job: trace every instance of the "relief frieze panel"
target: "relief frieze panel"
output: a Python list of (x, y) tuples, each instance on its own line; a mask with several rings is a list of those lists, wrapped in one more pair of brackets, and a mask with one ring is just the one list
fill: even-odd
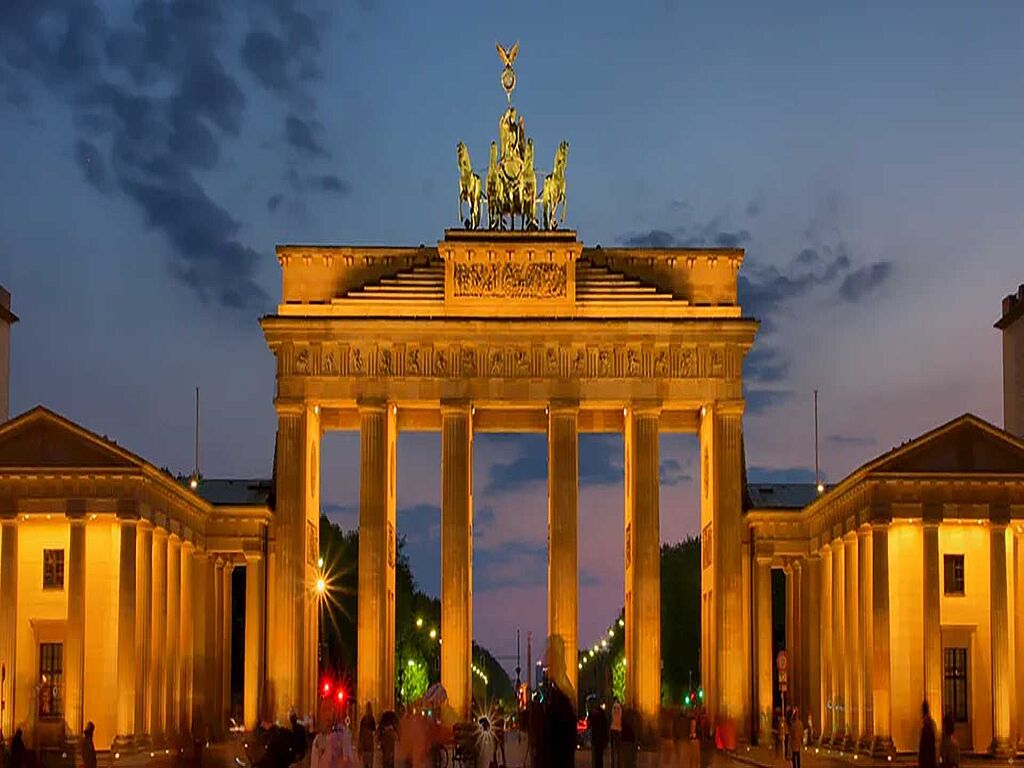
[(527, 299), (548, 299), (563, 298), (567, 296), (568, 284), (567, 265), (541, 262), (497, 262), (493, 263), (453, 263), (454, 296), (470, 298), (489, 297)]
[(743, 350), (737, 345), (660, 344), (506, 343), (368, 342), (354, 343), (296, 343), (282, 344), (277, 350), (278, 376), (417, 378), (486, 378), (671, 379), (736, 379), (741, 373)]

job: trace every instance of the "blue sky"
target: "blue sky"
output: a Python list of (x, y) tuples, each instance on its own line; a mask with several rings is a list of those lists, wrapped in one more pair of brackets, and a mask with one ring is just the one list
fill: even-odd
[[(755, 478), (806, 478), (813, 464), (811, 396), (821, 391), (822, 465), (831, 480), (909, 437), (966, 410), (1001, 423), (998, 300), (1024, 280), (1024, 6), (1017, 2), (720, 2), (448, 4), (277, 0), (130, 3), (95, 0), (7, 0), (0, 9), (0, 143), (6, 184), (0, 186), (0, 280), (14, 295), (13, 411), (43, 403), (176, 471), (191, 467), (193, 387), (204, 389), (203, 467), (209, 475), (268, 475), (273, 445), (273, 364), (255, 320), (280, 297), (276, 242), (430, 244), (456, 219), (455, 143), (463, 139), (480, 166), (504, 104), (494, 43), (520, 41), (516, 102), (545, 169), (560, 139), (569, 140), (568, 220), (586, 244), (737, 244), (747, 249), (742, 288), (745, 309), (765, 323), (749, 366), (745, 448)], [(516, 625), (544, 634), (544, 440), (482, 435), (477, 441), (476, 635), (501, 653), (508, 653)], [(620, 439), (594, 435), (581, 445), (581, 639), (597, 635), (622, 603)], [(400, 440), (399, 532), (407, 534), (417, 576), (429, 590), (438, 585), (438, 436), (409, 434)], [(694, 440), (663, 438), (662, 538), (670, 542), (695, 531)], [(357, 443), (353, 435), (331, 435), (323, 450), (324, 504), (336, 519), (351, 525), (358, 496)]]

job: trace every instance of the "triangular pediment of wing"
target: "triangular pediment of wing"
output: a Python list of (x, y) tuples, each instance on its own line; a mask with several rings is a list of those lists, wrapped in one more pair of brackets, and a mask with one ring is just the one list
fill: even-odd
[(882, 473), (935, 474), (947, 473), (956, 474), (969, 473), (1024, 474), (1024, 442), (1010, 434), (971, 414), (966, 414), (898, 448), (889, 455), (880, 459), (869, 471)]
[(5, 423), (0, 426), (0, 469), (27, 468), (95, 468), (99, 469), (138, 468), (144, 466), (143, 460), (105, 439), (45, 408), (39, 406)]

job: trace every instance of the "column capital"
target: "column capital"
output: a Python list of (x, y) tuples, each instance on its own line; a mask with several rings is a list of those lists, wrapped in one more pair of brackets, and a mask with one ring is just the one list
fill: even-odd
[(246, 564), (253, 563), (258, 563), (263, 560), (263, 553), (260, 551), (249, 550), (243, 550), (243, 556)]
[(571, 415), (579, 414), (580, 405), (578, 400), (550, 400), (547, 406), (548, 413), (552, 415), (560, 414)]
[(154, 540), (159, 539), (168, 539), (170, 535), (166, 528), (159, 526), (154, 526), (153, 530), (153, 534)]
[(636, 418), (656, 418), (660, 416), (662, 409), (662, 403), (659, 401), (634, 401), (627, 404), (626, 411)]
[(769, 555), (757, 555), (755, 558), (756, 564), (759, 566), (766, 566), (771, 567), (773, 560), (773, 556)]
[(120, 522), (124, 523), (131, 522), (137, 522), (140, 518), (140, 506), (139, 502), (133, 499), (120, 499), (117, 503), (117, 507), (116, 516)]
[(791, 567), (794, 572), (799, 573), (802, 569), (802, 565), (801, 560), (797, 558), (793, 558), (791, 561)]
[(820, 561), (821, 557), (820, 553), (816, 551), (812, 551), (803, 557), (808, 563), (808, 564)]
[(366, 398), (357, 400), (357, 410), (360, 415), (364, 413), (385, 413), (391, 404), (386, 399), (380, 398)]
[(742, 416), (745, 410), (745, 402), (742, 398), (732, 400), (716, 400), (708, 403), (704, 406), (702, 406), (702, 410), (713, 411), (718, 417), (731, 416), (735, 417)]
[(891, 524), (891, 520), (871, 520), (870, 525), (872, 532), (883, 531), (887, 532)]
[(856, 541), (857, 535), (857, 530), (852, 529), (843, 534), (842, 539), (847, 546), (851, 545)]
[(467, 399), (445, 399), (440, 402), (440, 411), (443, 418), (446, 414), (459, 415), (471, 415), (473, 407), (471, 401)]
[(1010, 506), (1008, 502), (1003, 501), (989, 504), (989, 514), (992, 525), (998, 524), (1005, 527), (1010, 522)]
[(182, 538), (181, 543), (181, 549), (186, 550), (194, 550), (195, 546), (194, 542), (189, 538)]
[(867, 523), (863, 524), (864, 525), (859, 526), (856, 532), (859, 538), (865, 539), (871, 535), (871, 525)]
[(137, 529), (141, 532), (148, 532), (152, 530), (154, 526), (151, 521), (145, 518), (140, 517), (137, 523)]

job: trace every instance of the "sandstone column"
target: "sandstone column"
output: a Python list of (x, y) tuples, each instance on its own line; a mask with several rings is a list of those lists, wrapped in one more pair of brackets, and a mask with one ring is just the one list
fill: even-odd
[(67, 616), (65, 638), (64, 676), (66, 711), (66, 722), (70, 731), (69, 736), (77, 740), (83, 728), (85, 624), (86, 558), (85, 515), (79, 513), (69, 517), (69, 551), (67, 575)]
[(761, 745), (771, 744), (771, 718), (773, 709), (772, 638), (771, 593), (771, 559), (767, 557), (757, 557), (756, 564), (755, 592), (756, 596), (756, 644), (759, 738)]
[(860, 645), (861, 655), (858, 663), (861, 679), (861, 701), (859, 729), (861, 739), (860, 748), (870, 752), (873, 727), (873, 686), (872, 682), (873, 654), (872, 560), (871, 539), (871, 530), (869, 526), (862, 526), (858, 531), (858, 572), (860, 607)]
[(821, 561), (819, 553), (813, 552), (807, 558), (802, 573), (802, 581), (801, 588), (804, 610), (802, 614), (803, 620), (802, 642), (803, 642), (806, 674), (804, 680), (804, 686), (807, 693), (804, 709), (805, 728), (808, 716), (813, 717), (815, 733), (820, 733), (822, 722), (821, 671), (822, 667), (821, 646)]
[(942, 679), (943, 675), (940, 615), (940, 580), (938, 539), (939, 525), (937, 515), (941, 515), (941, 509), (935, 510), (936, 505), (926, 504), (924, 509), (923, 532), (923, 649), (924, 685), (923, 698), (928, 701), (937, 721), (941, 719), (942, 709)]
[(151, 736), (156, 743), (162, 741), (165, 735), (164, 714), (164, 704), (166, 700), (164, 670), (168, 663), (166, 647), (167, 601), (167, 583), (168, 569), (167, 565), (168, 537), (166, 529), (161, 527), (153, 529), (152, 570), (151, 642), (149, 681), (150, 687), (149, 719)]
[[(316, 611), (312, 610), (319, 543), (319, 452), (321, 433), (319, 407), (310, 403), (278, 402), (278, 427), (275, 462), (277, 483), (273, 538), (275, 542), (273, 567), (267, 570), (273, 623), (267, 625), (267, 691), (274, 699), (269, 704), (274, 715), (285, 722), (291, 709), (301, 712), (311, 709), (315, 701), (315, 657), (307, 652), (311, 643), (315, 649), (318, 627)], [(360, 670), (364, 662), (360, 645)]]
[(137, 552), (136, 558), (137, 578), (135, 601), (136, 661), (135, 716), (137, 744), (148, 744), (151, 728), (147, 717), (149, 708), (149, 681), (151, 630), (152, 561), (152, 525), (147, 521), (143, 520), (138, 523), (136, 536)]
[(847, 730), (846, 737), (846, 746), (855, 750), (861, 733), (858, 726), (861, 715), (860, 710), (861, 705), (860, 686), (863, 678), (857, 663), (860, 658), (860, 629), (858, 624), (859, 606), (858, 541), (856, 532), (850, 531), (844, 538), (844, 566), (845, 588), (845, 642), (844, 685), (846, 693), (845, 721)]
[(793, 560), (791, 564), (793, 584), (793, 622), (794, 626), (790, 654), (790, 696), (788, 700), (793, 704), (800, 707), (801, 712), (805, 712), (806, 700), (803, 694), (803, 683), (806, 667), (802, 640), (803, 606), (802, 583), (801, 576), (802, 566), (799, 560)]
[(1024, 748), (1024, 535), (1024, 528), (1020, 528), (1014, 536), (1014, 574), (1015, 607), (1014, 612), (1016, 624), (1014, 648), (1016, 652), (1016, 674), (1018, 738), (1018, 749)]
[(265, 576), (263, 559), (260, 553), (246, 552), (245, 643), (244, 712), (244, 721), (246, 729), (254, 730), (259, 720), (261, 712), (261, 692), (263, 672)]
[(114, 749), (123, 749), (131, 744), (136, 731), (136, 688), (137, 684), (136, 665), (137, 640), (136, 635), (136, 562), (137, 552), (136, 519), (122, 518), (119, 522), (120, 533), (119, 554), (118, 621), (117, 670), (117, 733), (114, 740)]
[(990, 605), (992, 644), (993, 716), (993, 739), (991, 750), (994, 756), (1003, 757), (1010, 755), (1010, 707), (1011, 685), (1007, 583), (1006, 522), (994, 515), (990, 525)]
[(163, 709), (163, 734), (168, 738), (178, 734), (181, 722), (180, 717), (181, 706), (180, 635), (179, 623), (180, 619), (181, 541), (177, 533), (171, 533), (167, 540), (166, 597), (167, 611), (164, 642), (166, 653), (166, 663), (161, 666), (165, 697)]
[(836, 538), (832, 544), (832, 645), (833, 715), (832, 744), (842, 747), (846, 736), (846, 691), (845, 687), (846, 671), (849, 660), (846, 655), (845, 644), (845, 583), (844, 574), (845, 554), (842, 538)]
[[(360, 404), (360, 502), (358, 590), (358, 649), (357, 692), (360, 708), (370, 702), (376, 714), (393, 707), (395, 638), (394, 633), (396, 478), (397, 410), (386, 402)], [(444, 567), (442, 562), (442, 600), (444, 593)]]
[(833, 555), (831, 545), (826, 543), (822, 546), (821, 573), (821, 613), (820, 636), (821, 664), (820, 678), (821, 682), (820, 741), (824, 743), (831, 740), (835, 724), (834, 715), (834, 702), (835, 692), (832, 668), (833, 631), (832, 590), (832, 561)]
[(220, 661), (222, 671), (221, 679), (220, 723), (225, 724), (229, 716), (233, 716), (232, 707), (231, 685), (232, 671), (232, 596), (232, 576), (234, 568), (233, 562), (225, 562), (223, 571), (222, 592), (222, 598), (223, 606), (221, 636)]
[(448, 702), (456, 718), (463, 720), (469, 716), (471, 703), (472, 597), (472, 447), (473, 430), (471, 406), (467, 403), (442, 403), (442, 488), (441, 639), (441, 681), (448, 694)]
[[(718, 402), (702, 407), (700, 423), (701, 463), (701, 514), (702, 538), (711, 542), (703, 554), (702, 592), (710, 598), (710, 615), (713, 628), (711, 647), (702, 656), (702, 680), (709, 676), (714, 682), (711, 717), (729, 717), (737, 723), (740, 737), (746, 737), (749, 724), (746, 689), (749, 683), (743, 674), (742, 565), (742, 423), (743, 401)], [(705, 674), (707, 665), (715, 666), (710, 675)]]
[[(625, 623), (626, 701), (639, 712), (647, 729), (656, 727), (660, 713), (661, 685), (659, 465), (659, 435), (660, 407), (635, 405), (628, 410), (625, 423), (625, 590)], [(735, 575), (738, 582), (741, 574), (738, 566)], [(736, 657), (735, 662), (740, 665), (743, 659)]]
[(178, 729), (180, 735), (186, 736), (192, 733), (192, 718), (194, 694), (193, 689), (193, 613), (194, 573), (193, 561), (194, 543), (187, 539), (182, 541), (180, 549), (179, 628), (179, 662), (178, 669), (180, 674), (179, 689)]
[(787, 687), (785, 697), (786, 707), (794, 705), (795, 685), (795, 678), (794, 669), (797, 663), (796, 649), (794, 640), (796, 623), (795, 604), (795, 580), (791, 561), (783, 566), (785, 603), (784, 612), (784, 627), (785, 637), (783, 646), (786, 650), (789, 657), (789, 665)]
[(214, 723), (218, 732), (224, 719), (223, 715), (224, 685), (223, 670), (228, 666), (223, 655), (224, 643), (224, 579), (225, 563), (222, 557), (216, 557), (213, 563), (213, 608), (214, 620), (212, 629), (210, 633), (216, 650), (214, 655), (215, 663), (211, 665), (209, 685), (212, 694), (210, 709), (214, 717)]
[[(891, 735), (891, 683), (889, 589), (889, 550), (888, 543), (889, 521), (879, 519), (880, 515), (875, 512), (872, 523), (872, 589), (873, 623), (872, 685), (873, 695), (873, 740), (872, 753), (876, 755), (890, 755), (893, 750)], [(888, 509), (881, 515), (888, 518)]]
[(16, 518), (10, 517), (0, 521), (2, 532), (2, 542), (0, 542), (0, 662), (4, 667), (6, 675), (2, 690), (2, 696), (6, 706), (3, 712), (0, 727), (5, 735), (14, 733), (15, 687), (17, 620), (18, 570), (18, 528)]
[(548, 412), (548, 640), (560, 647), (550, 662), (558, 666), (550, 670), (553, 679), (567, 689), (566, 693), (575, 706), (577, 702), (578, 609), (578, 405), (550, 404)]
[(193, 733), (202, 737), (208, 724), (207, 713), (208, 696), (211, 688), (209, 672), (207, 665), (207, 592), (209, 584), (208, 565), (209, 561), (206, 551), (198, 546), (192, 551), (192, 588), (190, 593), (192, 616), (192, 675), (191, 679), (192, 699), (192, 708), (190, 713)]

